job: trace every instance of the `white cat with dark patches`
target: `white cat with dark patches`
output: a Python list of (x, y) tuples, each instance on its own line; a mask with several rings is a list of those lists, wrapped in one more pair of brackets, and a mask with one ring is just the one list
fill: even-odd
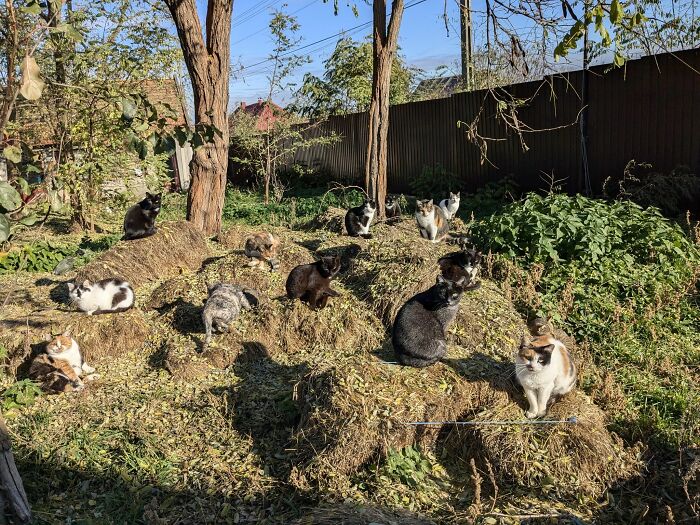
[(372, 200), (366, 200), (361, 206), (350, 208), (346, 214), (345, 219), (345, 224), (348, 235), (355, 237), (362, 237), (367, 239), (371, 238), (371, 234), (369, 232), (370, 226), (375, 214), (376, 208), (376, 203)]
[(523, 337), (516, 359), (516, 376), (519, 383), (523, 386), (526, 397), (529, 403), (529, 407), (525, 414), (527, 418), (541, 417), (546, 415), (549, 405), (559, 397), (565, 395), (573, 389), (576, 383), (577, 373), (576, 367), (565, 345), (560, 341), (548, 335), (530, 339)]
[(135, 295), (130, 283), (119, 279), (113, 278), (98, 281), (94, 283), (86, 280), (80, 285), (68, 283), (69, 296), (70, 302), (80, 310), (85, 312), (89, 315), (123, 312), (133, 307), (135, 300)]
[(450, 196), (448, 199), (444, 199), (440, 202), (439, 207), (444, 211), (446, 216), (450, 220), (454, 218), (459, 208), (460, 198), (460, 192), (454, 193), (450, 192)]

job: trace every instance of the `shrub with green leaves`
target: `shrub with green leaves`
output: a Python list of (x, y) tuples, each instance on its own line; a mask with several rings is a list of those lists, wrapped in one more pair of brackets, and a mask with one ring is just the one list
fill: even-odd
[(431, 198), (436, 199), (442, 199), (449, 195), (450, 191), (454, 192), (458, 191), (462, 187), (462, 183), (457, 175), (450, 172), (440, 164), (432, 166), (424, 166), (420, 174), (410, 180), (409, 186), (412, 193), (419, 199)]
[(651, 437), (675, 445), (687, 439), (693, 429), (700, 431), (700, 387), (688, 370), (700, 361), (700, 311), (696, 286), (700, 270), (700, 248), (679, 225), (665, 218), (654, 208), (645, 209), (630, 201), (609, 202), (577, 196), (528, 194), (525, 199), (507, 206), (499, 212), (473, 225), (472, 232), (478, 244), (496, 254), (491, 268), (493, 276), (507, 282), (517, 306), (529, 313), (548, 316), (579, 340), (590, 343), (594, 360), (603, 372), (612, 373), (626, 397), (626, 408), (615, 414), (616, 420), (629, 435)]
[(431, 473), (431, 464), (416, 448), (409, 446), (399, 450), (391, 449), (388, 453), (382, 469), (382, 474), (390, 479), (401, 483), (410, 487), (416, 487), (424, 483), (426, 479)]

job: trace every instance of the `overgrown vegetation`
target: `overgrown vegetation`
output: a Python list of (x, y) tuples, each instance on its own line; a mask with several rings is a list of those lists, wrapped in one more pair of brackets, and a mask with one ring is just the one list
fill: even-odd
[(615, 393), (600, 390), (608, 375), (614, 379), (619, 396), (610, 411), (621, 432), (631, 439), (643, 438), (672, 446), (697, 445), (700, 426), (700, 390), (693, 367), (700, 361), (700, 315), (696, 285), (700, 270), (700, 253), (697, 227), (689, 233), (665, 218), (654, 208), (645, 209), (630, 201), (607, 202), (578, 196), (530, 194), (472, 227), (479, 244), (496, 254), (490, 260), (489, 273), (504, 282), (516, 303), (529, 315), (545, 315), (590, 346), (598, 371), (586, 380), (593, 395), (614, 397)]

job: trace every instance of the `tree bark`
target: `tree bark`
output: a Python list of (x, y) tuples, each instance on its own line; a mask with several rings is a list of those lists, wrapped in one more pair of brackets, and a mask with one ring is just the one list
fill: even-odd
[(365, 186), (368, 196), (376, 201), (378, 218), (384, 218), (385, 211), (384, 207), (387, 189), (387, 174), (390, 85), (392, 64), (396, 54), (399, 30), (404, 8), (404, 0), (394, 0), (392, 4), (390, 21), (387, 30), (386, 17), (386, 0), (375, 0), (373, 4), (373, 71), (372, 94), (369, 112), (369, 128), (368, 143), (365, 170)]
[(229, 133), (227, 119), (229, 66), (230, 62), (230, 37), (233, 0), (209, 0), (207, 6), (206, 29), (206, 41), (204, 36), (194, 0), (165, 0), (175, 23), (193, 89), (195, 110), (195, 124), (213, 125), (220, 133), (214, 135), (213, 141), (195, 150), (191, 164), (191, 184), (188, 196), (187, 219), (207, 234), (213, 234), (220, 231), (226, 184), (228, 157)]
[(0, 512), (9, 511), (9, 514), (15, 518), (16, 522), (23, 523), (28, 523), (31, 519), (31, 511), (23, 485), (22, 481), (17, 470), (11, 448), (9, 433), (1, 414), (0, 417), (0, 500), (3, 504), (0, 510)]

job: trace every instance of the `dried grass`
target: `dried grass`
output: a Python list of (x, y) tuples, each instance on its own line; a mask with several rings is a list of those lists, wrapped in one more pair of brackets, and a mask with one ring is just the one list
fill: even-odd
[(393, 510), (362, 506), (347, 505), (325, 506), (313, 510), (293, 523), (297, 525), (435, 525), (433, 521), (402, 510)]
[(139, 287), (146, 283), (157, 281), (197, 269), (209, 255), (209, 249), (202, 233), (191, 222), (160, 223), (156, 235), (142, 239), (127, 241), (121, 241), (89, 264), (78, 270), (75, 282), (81, 282), (86, 279), (93, 281), (114, 277), (119, 277), (129, 282), (135, 287)]

